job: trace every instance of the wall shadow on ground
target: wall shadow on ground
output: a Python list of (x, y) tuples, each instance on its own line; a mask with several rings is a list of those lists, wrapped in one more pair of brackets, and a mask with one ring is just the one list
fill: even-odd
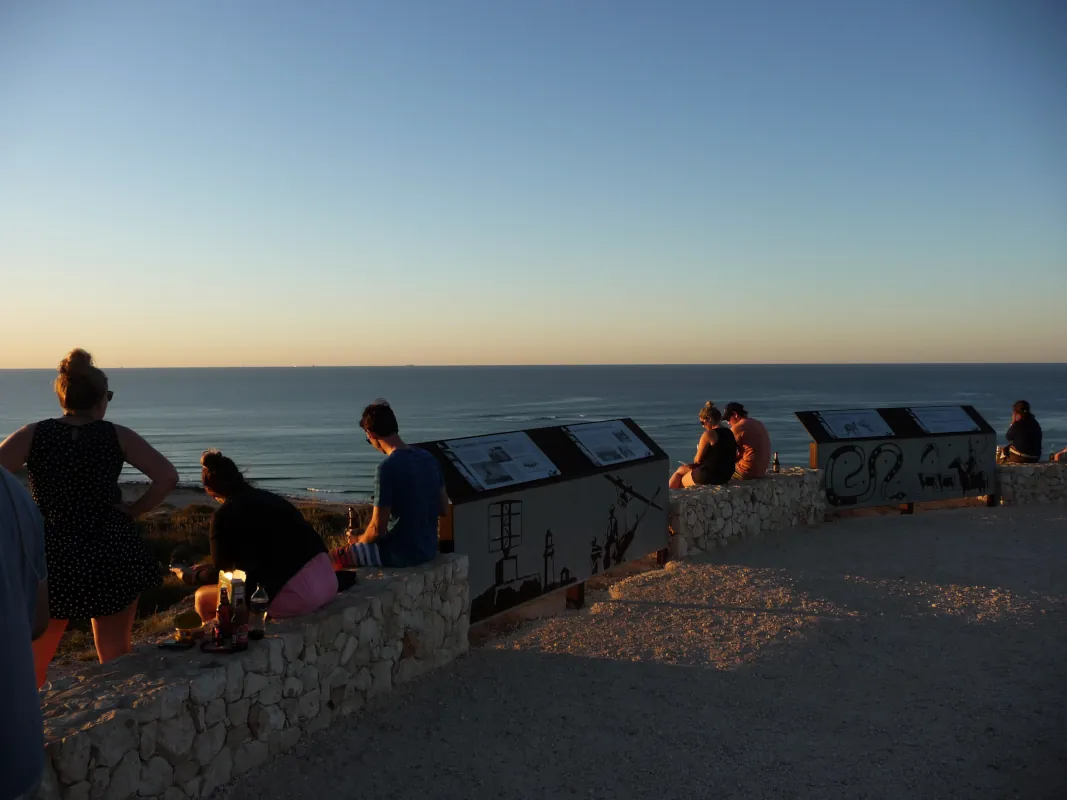
[[(861, 533), (846, 523), (787, 533), (777, 540), (743, 544), (706, 561), (636, 578), (611, 590), (586, 611), (535, 625), (398, 691), (343, 728), (333, 730), (234, 789), (233, 798), (267, 798), (329, 793), (333, 797), (653, 798), (1059, 797), (1067, 783), (1067, 694), (1061, 676), (1067, 657), (1067, 629), (1059, 603), (1067, 588), (1061, 568), (1067, 548), (1046, 531), (1054, 516), (1038, 513), (989, 524), (969, 510), (959, 519), (932, 520), (930, 529), (871, 528), (867, 557)], [(979, 586), (1017, 595), (1028, 603), (980, 616), (930, 606), (929, 591), (907, 591), (918, 586)]]

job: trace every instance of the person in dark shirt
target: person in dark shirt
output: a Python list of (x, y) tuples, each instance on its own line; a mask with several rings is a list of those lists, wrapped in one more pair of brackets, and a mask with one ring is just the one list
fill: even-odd
[(436, 557), (438, 546), (438, 517), (446, 515), (449, 503), (440, 468), (433, 456), (420, 448), (408, 446), (400, 437), (396, 415), (384, 400), (365, 407), (360, 423), (368, 443), (387, 457), (376, 467), (372, 517), (364, 532), (348, 531), (349, 544), (331, 551), (330, 557), (336, 570), (358, 566), (408, 567), (429, 561)]
[(1007, 455), (1007, 461), (1011, 463), (1034, 463), (1040, 460), (1042, 449), (1042, 431), (1039, 424), (1032, 414), (1030, 404), (1024, 400), (1019, 400), (1013, 406), (1013, 412), (1012, 423), (1006, 434), (1006, 438), (1009, 444)]
[(250, 486), (232, 460), (217, 451), (207, 451), (201, 456), (202, 481), (208, 494), (222, 504), (212, 517), (210, 537), (212, 564), (181, 572), (186, 583), (201, 584), (196, 596), (197, 611), (205, 621), (214, 618), (218, 597), (218, 572), (240, 569), (245, 572), (249, 595), (258, 584), (270, 597), (269, 612), (273, 618), (285, 618), (313, 612), (330, 602), (337, 593), (338, 583), (322, 539), (297, 508), (279, 495)]
[(701, 485), (722, 485), (729, 482), (734, 473), (738, 450), (736, 441), (730, 428), (721, 426), (722, 412), (709, 400), (699, 413), (699, 419), (704, 429), (698, 444), (698, 448), (693, 463), (681, 465), (672, 476), (669, 482), (669, 488), (673, 489), (686, 488)]

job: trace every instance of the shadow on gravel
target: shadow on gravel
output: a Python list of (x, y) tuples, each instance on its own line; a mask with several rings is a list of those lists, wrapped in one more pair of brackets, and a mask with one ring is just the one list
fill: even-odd
[(1067, 796), (1067, 691), (1062, 678), (1067, 651), (1063, 605), (1067, 536), (1047, 531), (1054, 514), (1007, 517), (983, 510), (842, 522), (774, 541), (748, 542), (702, 563), (683, 564), (621, 583), (585, 612), (551, 619), (472, 652), (468, 658), (388, 695), (357, 719), (323, 733), (261, 774), (246, 776), (230, 795), (237, 800), (303, 797), (358, 798), (611, 798), (1050, 798)]

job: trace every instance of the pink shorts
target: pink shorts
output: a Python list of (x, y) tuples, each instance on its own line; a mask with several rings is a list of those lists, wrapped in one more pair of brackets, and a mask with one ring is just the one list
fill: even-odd
[(317, 610), (332, 601), (338, 590), (337, 580), (329, 556), (325, 553), (320, 553), (307, 562), (282, 588), (269, 605), (269, 615), (276, 619), (288, 618), (310, 613)]

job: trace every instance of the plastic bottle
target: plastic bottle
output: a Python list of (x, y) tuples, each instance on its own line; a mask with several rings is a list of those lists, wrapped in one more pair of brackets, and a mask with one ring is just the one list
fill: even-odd
[(251, 595), (250, 605), (248, 638), (252, 640), (261, 640), (265, 634), (265, 622), (269, 598), (262, 586), (257, 585), (255, 592)]

